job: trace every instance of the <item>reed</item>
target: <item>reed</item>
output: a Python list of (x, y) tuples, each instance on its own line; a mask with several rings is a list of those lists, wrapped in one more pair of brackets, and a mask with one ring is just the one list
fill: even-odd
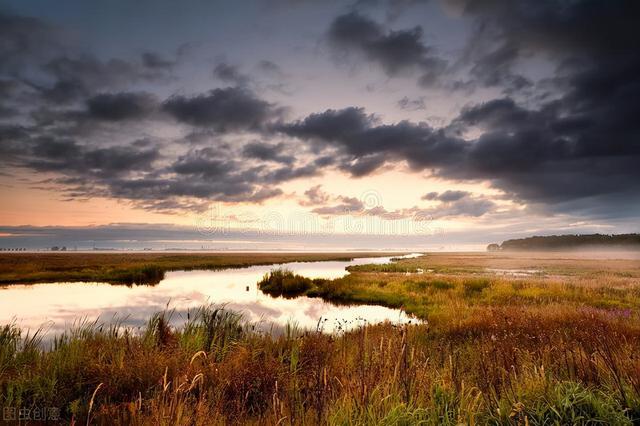
[(60, 407), (64, 421), (100, 424), (210, 424), (212, 418), (221, 423), (300, 424), (474, 424), (568, 424), (585, 423), (632, 424), (640, 420), (640, 363), (635, 352), (640, 344), (640, 323), (598, 309), (555, 306), (543, 310), (532, 307), (499, 307), (461, 314), (454, 312), (425, 324), (398, 327), (390, 324), (368, 326), (335, 335), (289, 327), (286, 332), (275, 334), (260, 332), (237, 313), (215, 306), (205, 306), (196, 312), (182, 328), (169, 326), (170, 311), (154, 315), (142, 331), (105, 328), (96, 323), (85, 323), (61, 337), (45, 349), (31, 337), (20, 337), (15, 326), (4, 327), (0, 336), (1, 369), (0, 382), (0, 405), (26, 407), (47, 406)]
[[(258, 282), (258, 286), (261, 291), (272, 296), (284, 296), (289, 298), (298, 296), (306, 292), (312, 288), (314, 284), (314, 281), (308, 278), (298, 275), (287, 269), (279, 268), (271, 271), (264, 276), (262, 280)], [(320, 280), (315, 280), (319, 282)]]
[(377, 324), (329, 335), (290, 324), (279, 332), (268, 332), (222, 306), (205, 306), (189, 313), (184, 326), (172, 327), (172, 310), (153, 315), (142, 330), (128, 329), (118, 322), (106, 327), (97, 322), (80, 321), (62, 336), (44, 341), (44, 332), (23, 333), (13, 323), (0, 328), (0, 407), (60, 407), (63, 423), (164, 425), (233, 424), (502, 424), (506, 425), (603, 424), (631, 425), (640, 423), (640, 280), (640, 269), (635, 262), (601, 262), (597, 265), (551, 259), (539, 261), (541, 273), (520, 277), (487, 273), (485, 267), (531, 267), (526, 258), (494, 259), (497, 264), (480, 266), (485, 260), (474, 257), (454, 268), (449, 259), (431, 256), (397, 261), (430, 272), (415, 273), (363, 270), (335, 280), (309, 280), (286, 271), (272, 271), (260, 286), (277, 294), (303, 294), (343, 303), (373, 303), (402, 308), (426, 321), (411, 325)]

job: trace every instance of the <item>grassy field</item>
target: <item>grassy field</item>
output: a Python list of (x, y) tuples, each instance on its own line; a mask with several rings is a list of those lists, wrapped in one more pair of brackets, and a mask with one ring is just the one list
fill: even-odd
[(178, 270), (210, 270), (299, 261), (342, 260), (349, 260), (355, 257), (388, 256), (397, 253), (342, 253), (204, 253), (200, 254), (188, 253), (16, 253), (0, 254), (0, 285), (33, 283), (58, 281), (65, 282), (106, 282), (116, 284), (156, 284), (164, 278), (164, 272)]
[(108, 424), (430, 424), (495, 424), (526, 425), (583, 424), (640, 425), (640, 261), (521, 253), (517, 254), (438, 254), (398, 261), (397, 270), (381, 271), (378, 266), (360, 267), (347, 277), (335, 280), (310, 280), (282, 270), (267, 275), (259, 285), (273, 295), (306, 295), (347, 303), (368, 302), (403, 308), (425, 320), (419, 324), (403, 326), (380, 324), (331, 335), (288, 327), (283, 334), (265, 334), (242, 320), (240, 314), (207, 306), (191, 316), (188, 325), (178, 330), (168, 327), (167, 313), (157, 314), (140, 334), (85, 323), (56, 340), (51, 350), (41, 350), (38, 335), (20, 339), (18, 329), (9, 325), (0, 331), (0, 407), (60, 407), (65, 422)]

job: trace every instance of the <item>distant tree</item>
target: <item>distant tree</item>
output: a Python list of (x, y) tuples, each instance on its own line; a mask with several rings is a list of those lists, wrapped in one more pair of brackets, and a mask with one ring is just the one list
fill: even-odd
[(487, 251), (499, 251), (501, 248), (499, 244), (494, 243), (487, 245)]
[(621, 234), (617, 235), (597, 234), (589, 234), (585, 235), (566, 235), (536, 236), (520, 239), (513, 239), (504, 241), (500, 246), (502, 250), (555, 250), (575, 248), (590, 246), (620, 247), (631, 248), (640, 248), (640, 234)]

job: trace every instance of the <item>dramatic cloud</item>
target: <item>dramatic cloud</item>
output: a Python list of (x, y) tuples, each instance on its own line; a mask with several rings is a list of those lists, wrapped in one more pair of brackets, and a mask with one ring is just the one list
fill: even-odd
[(264, 161), (270, 161), (287, 164), (291, 164), (296, 160), (293, 156), (285, 154), (286, 150), (286, 146), (282, 143), (275, 145), (271, 145), (261, 142), (253, 142), (246, 144), (243, 148), (243, 155), (247, 158), (252, 158)]
[(158, 103), (155, 96), (149, 93), (143, 92), (124, 92), (113, 94), (100, 94), (88, 99), (87, 103), (89, 114), (95, 118), (110, 121), (117, 121), (131, 119), (139, 119), (144, 117), (151, 113), (156, 107)]
[(116, 175), (128, 174), (134, 171), (147, 171), (152, 169), (153, 162), (159, 158), (159, 151), (154, 148), (138, 148), (135, 144), (131, 146), (116, 146), (105, 148), (89, 149), (78, 144), (72, 140), (48, 138), (44, 137), (35, 140), (30, 151), (30, 158), (25, 162), (27, 166), (39, 171), (56, 171), (69, 175), (100, 178), (109, 178)]
[[(284, 126), (280, 130), (290, 135), (308, 140), (314, 145), (338, 147), (344, 155), (352, 156), (355, 161), (377, 158), (369, 173), (385, 161), (405, 161), (414, 169), (435, 169), (440, 176), (458, 179), (489, 179), (497, 187), (525, 201), (550, 203), (584, 197), (624, 192), (631, 193), (640, 189), (640, 175), (636, 165), (640, 153), (636, 130), (632, 125), (614, 141), (609, 138), (631, 123), (626, 119), (620, 123), (618, 116), (627, 112), (623, 105), (615, 111), (608, 105), (593, 104), (591, 111), (589, 103), (580, 103), (580, 111), (573, 111), (572, 104), (554, 101), (537, 110), (529, 110), (506, 98), (466, 108), (454, 122), (452, 128), (461, 133), (472, 128), (481, 128), (481, 136), (472, 140), (465, 140), (446, 131), (434, 129), (427, 125), (404, 122), (386, 125), (377, 123), (374, 117), (357, 108), (313, 114), (303, 120)], [(574, 96), (570, 91), (566, 98)], [(589, 111), (595, 116), (589, 118)]]
[(442, 59), (435, 55), (434, 49), (428, 46), (422, 42), (423, 34), (422, 28), (418, 26), (408, 30), (390, 31), (385, 30), (381, 25), (356, 12), (352, 12), (338, 17), (332, 22), (328, 32), (328, 37), (331, 44), (339, 53), (355, 53), (363, 55), (366, 59), (379, 65), (390, 76), (419, 73), (419, 85), (426, 87), (434, 84), (446, 68), (446, 62)]
[(259, 130), (270, 120), (280, 116), (281, 111), (274, 105), (258, 98), (248, 90), (236, 86), (222, 89), (215, 89), (206, 94), (197, 95), (192, 97), (178, 96), (173, 96), (164, 103), (163, 109), (180, 121), (197, 126), (210, 127), (221, 132), (245, 130)]
[(105, 89), (119, 89), (133, 83), (159, 81), (168, 78), (168, 68), (158, 54), (145, 52), (139, 60), (127, 60), (118, 58), (104, 59), (67, 45), (68, 41), (63, 30), (38, 19), (7, 14), (0, 11), (0, 76), (5, 75), (11, 79), (39, 92), (45, 100), (55, 103), (69, 103)]
[(637, 56), (634, 52), (638, 50), (637, 18), (640, 13), (640, 7), (636, 2), (623, 0), (605, 1), (583, 1), (567, 2), (559, 5), (555, 2), (547, 2), (498, 0), (489, 2), (475, 2), (467, 0), (446, 0), (446, 2), (474, 21), (474, 30), (470, 38), (465, 59), (472, 67), (471, 76), (486, 85), (503, 87), (506, 92), (530, 86), (531, 82), (514, 71), (517, 65), (538, 54), (544, 54), (562, 68), (579, 66), (577, 68), (592, 67), (606, 70), (612, 61)]
[[(53, 191), (74, 198), (107, 197), (131, 201), (141, 208), (166, 210), (201, 209), (210, 201), (257, 202), (302, 191), (289, 181), (313, 177), (350, 179), (355, 187), (390, 170), (412, 173), (404, 189), (419, 207), (378, 206), (369, 210), (355, 197), (329, 195), (319, 185), (308, 189), (300, 204), (321, 215), (342, 215), (346, 211), (388, 218), (418, 214), (439, 217), (478, 217), (502, 211), (502, 199), (527, 205), (531, 211), (560, 212), (590, 218), (609, 220), (640, 215), (640, 103), (640, 37), (638, 26), (640, 3), (626, 0), (557, 2), (444, 0), (447, 15), (431, 3), (408, 0), (395, 7), (389, 2), (359, 2), (346, 9), (330, 3), (319, 19), (306, 22), (318, 6), (311, 2), (302, 3), (295, 17), (283, 9), (264, 20), (235, 22), (223, 27), (218, 20), (194, 31), (171, 31), (161, 37), (90, 31), (57, 14), (55, 25), (42, 19), (0, 12), (0, 165), (26, 182), (46, 172)], [(430, 178), (446, 183), (487, 184), (500, 191), (500, 197), (479, 196), (462, 190), (425, 193)], [(336, 65), (335, 58), (357, 65), (371, 65), (393, 79), (356, 75)], [(280, 29), (265, 38), (264, 22)], [(228, 19), (252, 19), (253, 14), (229, 14)], [(198, 54), (180, 53), (187, 42)], [(433, 11), (433, 15), (409, 14), (416, 9)], [(429, 117), (444, 117), (436, 126)], [(136, 43), (121, 43), (124, 35)], [(14, 9), (29, 11), (16, 2)]]
[(356, 165), (362, 160), (375, 167), (367, 167), (364, 171), (371, 171), (386, 161), (395, 160), (407, 161), (412, 168), (439, 167), (458, 161), (464, 156), (467, 143), (461, 139), (447, 136), (442, 130), (435, 130), (425, 123), (413, 123), (406, 121), (388, 125), (378, 124), (375, 116), (366, 114), (362, 108), (348, 108), (341, 110), (328, 110), (322, 113), (313, 114), (300, 121), (282, 126), (279, 131), (300, 138), (306, 138), (316, 145), (335, 146), (341, 149), (344, 154), (352, 156)]

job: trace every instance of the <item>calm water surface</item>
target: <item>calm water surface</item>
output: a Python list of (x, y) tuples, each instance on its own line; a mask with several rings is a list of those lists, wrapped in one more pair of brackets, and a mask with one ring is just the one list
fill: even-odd
[(242, 312), (245, 319), (254, 322), (261, 322), (263, 327), (282, 326), (288, 323), (295, 323), (301, 327), (315, 329), (320, 322), (324, 331), (331, 332), (364, 324), (388, 321), (396, 323), (405, 323), (412, 320), (403, 311), (379, 306), (364, 305), (354, 306), (337, 306), (319, 299), (301, 297), (293, 299), (273, 298), (261, 292), (257, 287), (257, 282), (269, 271), (278, 267), (284, 267), (309, 278), (337, 278), (345, 275), (347, 266), (373, 263), (380, 264), (390, 262), (390, 257), (358, 258), (351, 261), (292, 262), (279, 265), (265, 265), (215, 271), (196, 271), (168, 272), (157, 286), (135, 286), (131, 287), (101, 283), (52, 283), (29, 285), (14, 285), (0, 288), (0, 324), (14, 322), (22, 328), (33, 330), (44, 327), (50, 335), (60, 333), (81, 320), (108, 323), (117, 318), (124, 326), (137, 327), (144, 325), (151, 315), (167, 308), (174, 310), (172, 321), (176, 326), (186, 321), (186, 313), (208, 303), (226, 304), (227, 308)]

